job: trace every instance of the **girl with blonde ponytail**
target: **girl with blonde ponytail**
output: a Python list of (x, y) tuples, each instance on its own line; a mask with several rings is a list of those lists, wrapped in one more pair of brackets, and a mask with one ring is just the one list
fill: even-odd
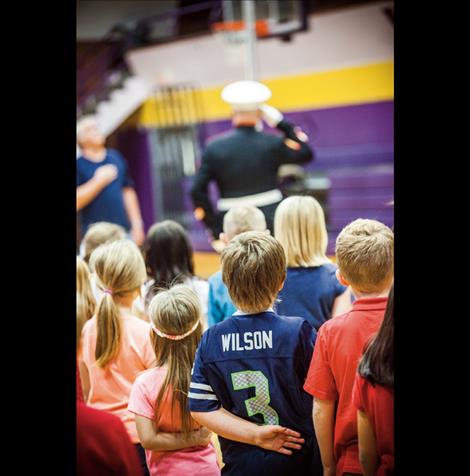
[(200, 474), (206, 476), (215, 476), (220, 475), (216, 452), (210, 441), (210, 432), (192, 419), (188, 407), (188, 396), (191, 380), (191, 372), (197, 347), (202, 336), (201, 308), (198, 296), (194, 290), (185, 285), (179, 284), (167, 290), (161, 290), (151, 300), (148, 310), (152, 331), (151, 338), (156, 358), (156, 368), (151, 369), (138, 377), (133, 385), (128, 409), (135, 414), (136, 427), (143, 446), (146, 450), (147, 464), (151, 475), (178, 476), (184, 474)]
[(90, 262), (91, 269), (95, 273), (97, 285), (103, 292), (96, 309), (96, 314), (85, 325), (82, 332), (82, 353), (80, 369), (82, 374), (83, 392), (85, 400), (89, 406), (112, 413), (121, 418), (139, 454), (146, 473), (145, 455), (135, 428), (134, 415), (126, 409), (132, 385), (139, 374), (154, 365), (155, 357), (149, 336), (151, 329), (149, 324), (131, 313), (132, 302), (139, 296), (141, 286), (146, 278), (145, 264), (141, 252), (131, 240), (119, 240), (98, 247), (91, 255)]

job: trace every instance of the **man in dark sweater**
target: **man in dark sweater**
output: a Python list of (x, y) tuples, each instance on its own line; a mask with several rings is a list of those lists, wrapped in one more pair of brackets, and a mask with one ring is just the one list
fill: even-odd
[[(191, 192), (195, 210), (195, 218), (202, 220), (211, 232), (213, 239), (217, 240), (222, 229), (222, 221), (224, 213), (233, 206), (244, 205), (256, 206), (262, 210), (265, 215), (268, 229), (273, 230), (274, 211), (283, 197), (277, 186), (277, 169), (283, 164), (301, 164), (313, 160), (313, 152), (307, 142), (308, 138), (300, 129), (284, 119), (282, 114), (276, 109), (263, 103), (271, 96), (270, 90), (262, 84), (254, 81), (238, 81), (227, 86), (222, 92), (222, 99), (233, 107), (234, 111), (232, 119), (234, 129), (217, 137), (208, 144), (203, 155), (201, 166), (195, 177)], [(208, 197), (208, 185), (211, 180), (216, 182), (220, 196), (215, 211)], [(275, 127), (282, 132), (283, 136), (268, 134), (259, 131), (262, 117), (271, 127)]]

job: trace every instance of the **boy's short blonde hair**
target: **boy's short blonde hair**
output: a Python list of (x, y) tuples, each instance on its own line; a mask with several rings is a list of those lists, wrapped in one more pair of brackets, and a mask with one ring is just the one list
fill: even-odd
[(227, 287), (231, 298), (235, 306), (244, 312), (255, 313), (264, 311), (272, 305), (286, 276), (286, 262), (285, 255), (282, 245), (273, 237), (263, 232), (255, 231), (241, 233), (231, 240), (221, 254), (222, 274), (223, 281)]
[(126, 231), (122, 226), (107, 222), (97, 222), (90, 226), (83, 238), (82, 245), (83, 243), (83, 260), (88, 264), (93, 251), (101, 245), (107, 243), (108, 243), (126, 238)]
[(357, 219), (345, 227), (338, 236), (336, 242), (336, 253), (337, 263), (341, 274), (353, 287), (364, 293), (382, 292), (392, 279), (394, 270), (394, 235), (391, 229), (382, 223), (375, 220), (365, 219)]
[(229, 209), (229, 211), (224, 215), (223, 224), (223, 230), (229, 240), (241, 233), (249, 231), (265, 231), (267, 228), (265, 216), (261, 210), (254, 206), (237, 206)]

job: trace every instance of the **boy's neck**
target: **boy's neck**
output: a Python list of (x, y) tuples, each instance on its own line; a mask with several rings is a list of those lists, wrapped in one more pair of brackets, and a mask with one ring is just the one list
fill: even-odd
[(245, 311), (238, 308), (237, 309), (235, 313), (236, 314), (257, 314), (265, 312), (274, 312), (274, 310), (273, 309), (275, 300), (268, 308), (253, 312), (251, 311)]
[(389, 293), (390, 288), (387, 288), (381, 291), (373, 293), (366, 293), (359, 291), (355, 289), (351, 286), (352, 293), (353, 293), (356, 299), (378, 298), (387, 298)]

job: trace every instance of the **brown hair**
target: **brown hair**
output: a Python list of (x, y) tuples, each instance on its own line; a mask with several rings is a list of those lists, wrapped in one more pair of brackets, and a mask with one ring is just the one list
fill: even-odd
[(91, 255), (91, 267), (95, 271), (98, 286), (105, 291), (98, 305), (96, 314), (97, 318), (97, 336), (95, 352), (96, 365), (103, 368), (117, 356), (120, 346), (121, 330), (120, 315), (118, 307), (115, 302), (115, 298), (124, 296), (139, 289), (145, 280), (146, 276), (144, 260), (138, 246), (130, 240), (120, 240), (98, 247)]
[(87, 265), (81, 258), (77, 256), (76, 263), (77, 261), (77, 269), (76, 278), (77, 276), (76, 287), (77, 293), (81, 296), (85, 314), (87, 320), (91, 318), (95, 312), (96, 306), (96, 301), (92, 291), (90, 279), (90, 273)]
[(375, 220), (365, 219), (357, 219), (345, 227), (338, 236), (336, 242), (336, 251), (337, 263), (341, 274), (354, 288), (364, 293), (381, 292), (393, 277), (394, 253), (394, 235), (391, 229), (382, 223)]
[(107, 222), (97, 222), (89, 227), (83, 238), (84, 255), (83, 258), (88, 265), (92, 252), (100, 245), (114, 241), (124, 239), (126, 236), (126, 231), (122, 226)]
[(181, 335), (191, 330), (198, 321), (199, 323), (194, 332), (180, 340), (172, 340), (158, 335), (152, 329), (151, 340), (155, 351), (157, 367), (166, 366), (168, 370), (155, 402), (155, 417), (157, 426), (162, 416), (160, 412), (162, 400), (170, 398), (170, 389), (174, 395), (171, 400), (171, 411), (173, 416), (175, 408), (174, 401), (178, 404), (181, 414), (182, 432), (186, 435), (193, 429), (195, 424), (188, 409), (188, 394), (190, 386), (192, 368), (196, 350), (202, 335), (200, 302), (196, 293), (188, 287), (180, 284), (167, 290), (163, 290), (154, 296), (149, 306), (148, 313), (152, 324), (160, 331), (169, 335)]
[(261, 312), (271, 306), (275, 299), (286, 274), (286, 259), (282, 245), (273, 237), (263, 232), (255, 231), (240, 233), (229, 242), (221, 254), (222, 278), (228, 289), (231, 298), (236, 307), (243, 311), (252, 313)]
[(193, 253), (192, 247), (186, 231), (180, 224), (172, 220), (166, 220), (152, 225), (147, 234), (143, 248), (143, 252), (148, 276), (155, 281), (148, 291), (145, 297), (145, 303), (147, 304), (160, 288), (168, 288), (174, 285), (183, 283), (187, 278), (191, 278), (194, 274)]

